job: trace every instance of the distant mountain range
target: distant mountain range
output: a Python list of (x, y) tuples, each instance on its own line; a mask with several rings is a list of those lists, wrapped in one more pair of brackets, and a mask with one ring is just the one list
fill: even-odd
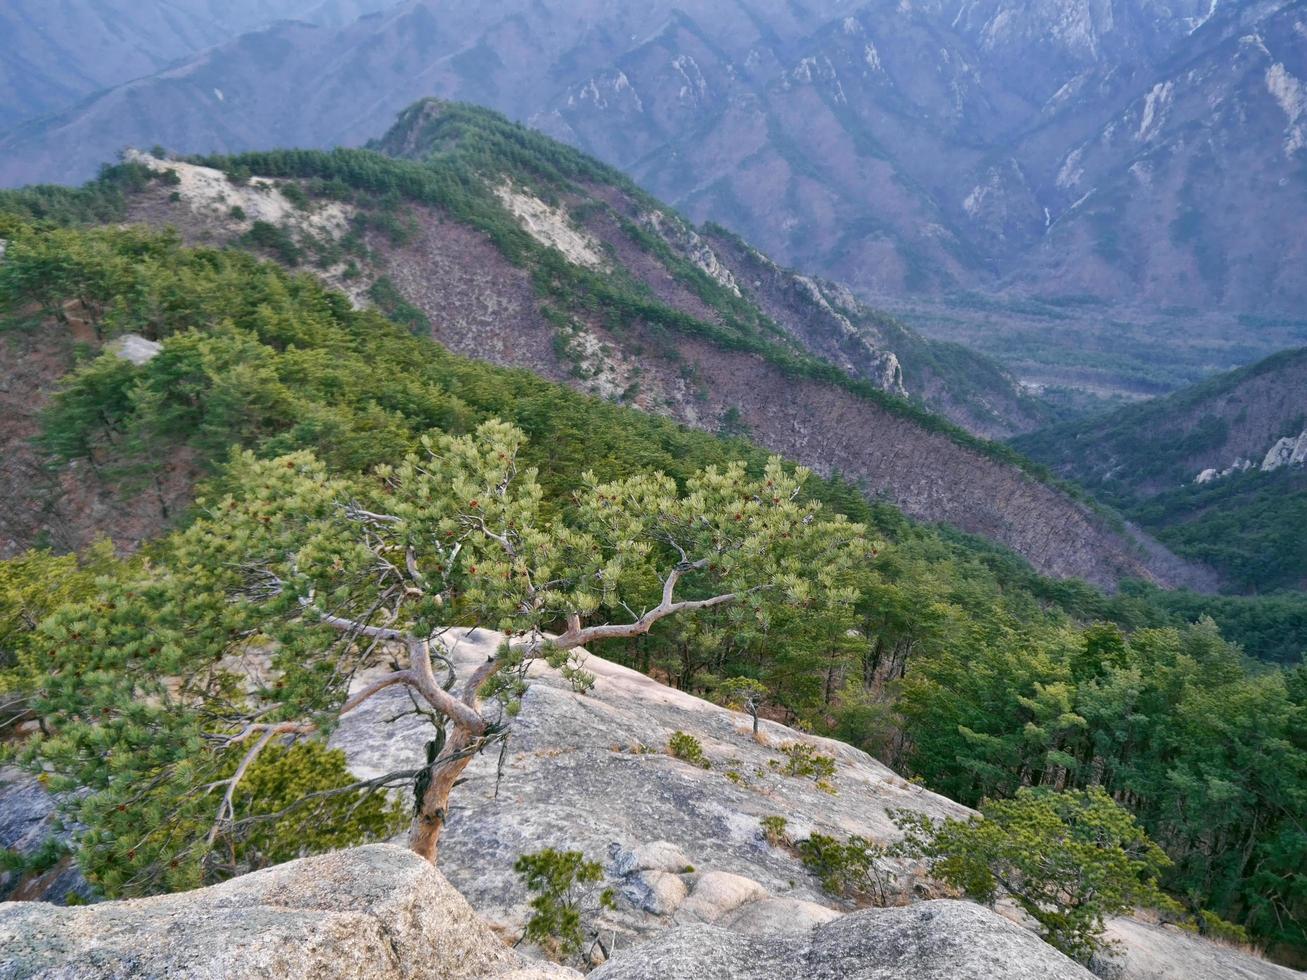
[(0, 133), (39, 116), (60, 112), (105, 89), (157, 72), (176, 62), (249, 31), (289, 18), (325, 25), (340, 25), (389, 4), (391, 0), (58, 0), (8, 0), (0, 9)]
[[(605, 0), (506, 0), (491, 5), (409, 0), (337, 27), (278, 22), (0, 137), (0, 182), (81, 181), (125, 145), (164, 145), (176, 151), (233, 151), (261, 146), (358, 144), (380, 133), (387, 118), (417, 97), (440, 94), (490, 105), (617, 165), (696, 219), (712, 218), (735, 229), (785, 264), (819, 271), (868, 294), (943, 293), (962, 289), (1238, 311), (1299, 311), (1307, 299), (1307, 20), (1303, 0), (1172, 0), (1037, 0), (847, 0), (611, 3)], [(331, 23), (353, 11), (325, 15), (315, 4), (248, 0), (246, 21), (278, 11)], [(49, 62), (77, 64), (79, 58), (34, 46), (26, 55), (33, 78), (56, 75)], [(10, 64), (21, 36), (11, 32), (0, 45)], [(182, 54), (174, 42), (152, 58)]]

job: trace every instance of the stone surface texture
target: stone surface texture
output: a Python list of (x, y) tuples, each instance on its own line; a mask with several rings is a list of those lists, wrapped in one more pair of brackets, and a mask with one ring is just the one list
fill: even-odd
[[(527, 894), (511, 868), (518, 855), (548, 847), (579, 850), (605, 864), (605, 886), (615, 888), (619, 908), (600, 917), (601, 938), (612, 954), (607, 970), (618, 970), (634, 945), (670, 934), (699, 936), (705, 964), (736, 949), (745, 958), (776, 943), (786, 957), (799, 956), (810, 934), (830, 937), (814, 944), (829, 951), (844, 932), (828, 933), (853, 908), (825, 892), (791, 849), (767, 844), (758, 822), (767, 815), (784, 815), (792, 841), (816, 832), (842, 837), (854, 834), (885, 842), (898, 838), (889, 810), (903, 808), (942, 818), (967, 816), (973, 811), (905, 780), (860, 750), (762, 720), (760, 741), (753, 740), (748, 716), (709, 703), (591, 654), (583, 666), (597, 678), (593, 691), (582, 695), (544, 664), (536, 664), (501, 767), (495, 752), (474, 761), (454, 795), (440, 867), (473, 906), (505, 935), (517, 935), (529, 914)], [(872, 962), (860, 976), (1058, 977), (1037, 958), (1007, 964), (1008, 973), (983, 973), (1004, 956), (1059, 956), (1028, 931), (970, 903), (925, 901), (938, 896), (911, 865), (901, 863), (893, 901), (914, 904), (905, 909), (858, 911), (848, 917), (898, 941), (917, 936), (911, 957)], [(1122, 946), (1115, 967), (1118, 980), (1226, 980), (1228, 976), (1272, 979), (1296, 974), (1170, 928), (1114, 919)], [(412, 715), (387, 723), (406, 703), (406, 695), (392, 690), (346, 717), (331, 738), (360, 778), (411, 767), (420, 759), (431, 730)], [(833, 795), (811, 780), (784, 775), (770, 764), (786, 761), (779, 747), (802, 739), (837, 760)], [(460, 678), (493, 653), (502, 637), (490, 631), (453, 631), (447, 638)], [(669, 756), (666, 742), (675, 730), (698, 738), (711, 767), (706, 770)], [(940, 949), (939, 970), (971, 947), (975, 973), (933, 973), (926, 947), (932, 931)], [(774, 977), (840, 975), (781, 971)], [(974, 936), (998, 929), (989, 946)], [(1231, 961), (1247, 973), (1230, 973)]]
[(692, 977), (696, 980), (774, 980), (793, 977), (808, 980), (1079, 980), (1091, 980), (1093, 975), (1021, 928), (978, 905), (950, 900), (935, 900), (904, 908), (864, 910), (842, 917), (803, 935), (745, 936), (709, 925), (675, 928), (618, 957), (590, 975), (595, 980), (666, 980)]
[[(584, 665), (597, 679), (592, 693), (578, 694), (551, 669), (537, 664), (501, 766), (496, 752), (475, 760), (455, 794), (438, 872), (400, 846), (379, 845), (304, 859), (191, 893), (73, 908), (18, 902), (0, 905), (0, 978), (304, 977), (559, 980), (579, 974), (531, 960), (506, 946), (527, 922), (529, 896), (511, 867), (519, 855), (546, 848), (578, 850), (601, 864), (619, 905), (596, 920), (608, 961), (592, 975), (598, 980), (761, 978), (940, 980), (1084, 980), (1091, 975), (1016, 922), (972, 903), (939, 898), (909, 864), (900, 864), (892, 899), (901, 907), (857, 910), (825, 893), (790, 847), (768, 845), (758, 823), (763, 816), (785, 814), (791, 841), (815, 832), (890, 841), (898, 834), (887, 811), (902, 807), (938, 818), (966, 816), (972, 811), (901, 779), (861, 751), (764, 721), (757, 741), (746, 718), (592, 655)], [(1120, 943), (1106, 969), (1115, 980), (1278, 980), (1301, 975), (1168, 927), (1114, 919), (1110, 937)], [(400, 716), (405, 696), (393, 690), (346, 716), (331, 738), (361, 778), (416, 765), (431, 731), (417, 715)], [(36, 782), (15, 777), (0, 800), (0, 826), (7, 846), (31, 847), (49, 833), (50, 802)], [(802, 739), (835, 759), (834, 793), (779, 770), (783, 744)], [(498, 633), (460, 631), (447, 636), (453, 661), (463, 678), (498, 647)], [(698, 738), (711, 767), (706, 769), (675, 759), (665, 749), (675, 730)]]
[(531, 961), (510, 949), (431, 865), (405, 849), (389, 845), (374, 845), (291, 862), (194, 892), (66, 909), (39, 903), (7, 903), (0, 907), (0, 978), (59, 980), (78, 978), (211, 978), (215, 980), (341, 977), (392, 980), (457, 980), (508, 975), (520, 980), (567, 980), (578, 973)]
[[(528, 896), (511, 867), (520, 854), (547, 848), (578, 850), (604, 863), (609, 883), (619, 891), (619, 910), (605, 916), (605, 943), (615, 930), (618, 949), (676, 922), (711, 922), (752, 902), (785, 899), (830, 906), (834, 901), (789, 850), (767, 845), (758, 822), (773, 813), (787, 816), (791, 835), (800, 840), (811, 832), (889, 840), (898, 836), (887, 810), (900, 807), (937, 817), (964, 817), (970, 810), (904, 780), (866, 754), (836, 741), (799, 734), (771, 721), (760, 723), (764, 744), (753, 741), (748, 717), (663, 685), (635, 671), (590, 655), (583, 666), (597, 677), (590, 694), (578, 694), (550, 668), (536, 663), (500, 769), (497, 751), (474, 760), (451, 799), (451, 816), (441, 848), (441, 869), (474, 907), (507, 934), (520, 929), (528, 916)], [(386, 723), (409, 705), (406, 693), (392, 688), (343, 718), (330, 744), (345, 751), (350, 769), (362, 779), (415, 766), (432, 731), (424, 719), (411, 715)], [(836, 760), (835, 794), (822, 791), (812, 779), (783, 775), (770, 765), (787, 761), (779, 746), (804, 739)], [(447, 639), (461, 678), (497, 649), (499, 633), (453, 631)], [(673, 758), (667, 753), (668, 738), (678, 729), (697, 737), (712, 768), (704, 769)], [(910, 894), (912, 878), (905, 874), (903, 891)], [(366, 684), (370, 675), (363, 672), (354, 684)]]

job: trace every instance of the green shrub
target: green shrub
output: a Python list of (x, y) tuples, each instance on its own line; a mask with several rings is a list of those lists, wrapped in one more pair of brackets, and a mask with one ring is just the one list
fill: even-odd
[(279, 189), (282, 195), (295, 207), (299, 209), (304, 210), (308, 208), (310, 203), (308, 196), (304, 190), (297, 184), (293, 183), (287, 183), (279, 185)]
[(71, 853), (69, 845), (55, 837), (48, 837), (34, 852), (24, 855), (14, 849), (0, 849), (0, 872), (14, 874), (20, 877), (30, 874), (35, 875), (43, 874), (53, 868), (65, 857)]
[(789, 842), (786, 817), (776, 815), (771, 815), (761, 819), (760, 823), (764, 837), (771, 846), (776, 847)]
[(786, 775), (801, 778), (810, 778), (822, 789), (828, 792), (834, 792), (834, 787), (832, 781), (836, 770), (834, 758), (820, 753), (808, 743), (794, 741), (781, 746), (780, 750), (786, 757), (786, 761), (782, 763), (770, 759), (769, 765)]
[[(580, 851), (561, 852), (552, 848), (520, 856), (513, 867), (533, 896), (529, 904), (533, 911), (523, 937), (559, 957), (579, 952), (588, 937), (587, 918), (602, 909), (616, 907), (613, 889), (603, 889), (596, 897), (594, 886), (602, 880), (602, 868), (598, 861), (587, 861)], [(593, 899), (595, 904), (591, 906), (584, 904)]]
[(1038, 923), (1046, 941), (1071, 957), (1086, 963), (1103, 944), (1104, 919), (1143, 904), (1175, 909), (1175, 903), (1160, 892), (1155, 879), (1171, 862), (1136, 822), (1135, 818), (1098, 787), (1087, 790), (1061, 793), (1026, 788), (1009, 800), (985, 801), (978, 816), (965, 821), (949, 819), (937, 826), (921, 813), (895, 812), (894, 819), (905, 832), (904, 853), (926, 859), (934, 876), (979, 901), (991, 904), (1004, 892)]
[(1238, 924), (1227, 921), (1215, 913), (1203, 908), (1197, 914), (1196, 918), (1199, 932), (1204, 935), (1217, 940), (1236, 945), (1246, 945), (1251, 941), (1246, 929)]
[(710, 768), (710, 763), (704, 754), (701, 743), (694, 737), (681, 731), (676, 731), (669, 737), (668, 750), (673, 757), (704, 769)]
[(261, 220), (256, 220), (250, 230), (241, 239), (248, 245), (264, 249), (270, 252), (287, 265), (293, 266), (298, 265), (302, 257), (302, 252), (287, 229)]
[(824, 888), (833, 894), (884, 906), (888, 899), (888, 889), (894, 874), (883, 864), (888, 852), (884, 847), (859, 836), (851, 836), (844, 842), (827, 835), (814, 834), (798, 844), (799, 855), (805, 866), (820, 879)]
[(596, 682), (596, 676), (583, 668), (583, 662), (574, 651), (558, 651), (545, 659), (549, 666), (558, 670), (563, 679), (567, 681), (574, 692), (585, 694), (589, 693), (594, 687)]
[(407, 301), (396, 286), (388, 277), (382, 276), (369, 289), (368, 296), (389, 319), (406, 327), (415, 335), (429, 334), (431, 329), (430, 321), (422, 310)]

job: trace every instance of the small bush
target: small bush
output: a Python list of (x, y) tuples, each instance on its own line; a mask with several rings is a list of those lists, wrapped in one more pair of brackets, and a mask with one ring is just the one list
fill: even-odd
[[(613, 889), (604, 889), (595, 896), (593, 887), (603, 878), (600, 862), (586, 860), (581, 851), (562, 852), (551, 848), (519, 857), (513, 867), (533, 897), (529, 903), (533, 913), (526, 926), (524, 938), (561, 957), (579, 952), (592, 930), (585, 920), (602, 909), (616, 907)], [(586, 904), (593, 899), (594, 905)]]
[(597, 679), (595, 675), (583, 668), (583, 662), (571, 651), (558, 651), (546, 658), (548, 665), (558, 670), (561, 676), (567, 681), (574, 692), (588, 694), (594, 687)]
[(293, 266), (298, 264), (302, 257), (302, 252), (287, 229), (264, 221), (255, 221), (249, 231), (243, 236), (243, 240), (248, 244), (268, 250), (287, 265)]
[(431, 333), (431, 323), (422, 310), (407, 301), (389, 278), (384, 276), (377, 280), (369, 290), (368, 296), (389, 319), (406, 327), (414, 334), (419, 336)]
[(283, 197), (287, 199), (296, 209), (307, 210), (310, 203), (309, 198), (305, 191), (297, 184), (293, 183), (279, 184), (279, 189)]
[(1196, 917), (1199, 932), (1203, 935), (1224, 942), (1236, 945), (1247, 945), (1250, 941), (1247, 930), (1238, 924), (1227, 921), (1209, 910), (1204, 909), (1199, 911)]
[(806, 743), (795, 741), (781, 746), (780, 750), (786, 757), (784, 764), (773, 760), (769, 761), (770, 766), (786, 775), (801, 778), (810, 778), (824, 791), (834, 793), (833, 779), (836, 769), (834, 757), (818, 753), (814, 747)]
[(885, 905), (893, 873), (882, 864), (887, 852), (884, 847), (859, 836), (852, 836), (842, 843), (832, 836), (812, 834), (808, 839), (799, 843), (798, 850), (804, 865), (820, 878), (824, 888), (833, 894), (868, 901), (877, 905)]
[(990, 905), (1004, 893), (1039, 924), (1044, 940), (1074, 959), (1087, 963), (1104, 944), (1104, 920), (1139, 905), (1169, 908), (1177, 904), (1160, 891), (1156, 877), (1172, 863), (1129, 813), (1100, 788), (1059, 793), (1025, 787), (1012, 799), (983, 801), (979, 817), (935, 823), (922, 814), (896, 810), (891, 816), (906, 835), (900, 847), (907, 856), (925, 858), (934, 877), (965, 892), (967, 896)]
[(668, 750), (673, 757), (704, 769), (710, 768), (710, 763), (704, 754), (701, 743), (694, 737), (683, 732), (677, 730), (669, 737)]
[(6, 872), (21, 876), (29, 874), (40, 875), (50, 870), (71, 852), (67, 844), (54, 837), (49, 837), (32, 854), (24, 855), (13, 849), (0, 850), (0, 872)]
[(235, 220), (242, 221), (246, 220), (247, 216), (243, 208), (238, 205), (236, 205), (230, 208), (229, 215)]
[(772, 815), (763, 818), (760, 822), (763, 835), (770, 846), (777, 847), (790, 842), (787, 834), (788, 823), (785, 817), (777, 815)]

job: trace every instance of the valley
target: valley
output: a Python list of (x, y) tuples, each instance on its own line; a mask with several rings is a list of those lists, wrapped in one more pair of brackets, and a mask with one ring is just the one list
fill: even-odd
[(1240, 591), (1300, 590), (1307, 586), (1307, 536), (1302, 535), (1307, 477), (1298, 445), (1307, 425), (1307, 347), (1281, 352), (1248, 367), (1214, 377), (1170, 395), (1118, 409), (1110, 414), (1019, 436), (1013, 442), (1018, 449), (1087, 488), (1187, 555), (1223, 570), (1231, 586)]
[[(708, 431), (748, 436), (825, 474), (838, 474), (920, 519), (948, 523), (1012, 547), (1042, 572), (1112, 587), (1125, 577), (1210, 590), (1214, 580), (1204, 568), (1184, 563), (1025, 466), (1020, 458), (927, 412), (929, 407), (983, 432), (1009, 432), (1041, 411), (999, 369), (959, 348), (934, 347), (889, 319), (869, 311), (839, 287), (786, 272), (737, 239), (707, 230), (704, 237), (603, 165), (487, 112), (427, 101), (411, 108), (379, 146), (423, 158), (418, 164), (367, 154), (280, 152), (211, 161), (238, 182), (219, 202), (200, 189), (228, 181), (217, 172), (170, 178), (166, 161), (137, 165), (156, 178), (128, 188), (121, 215), (179, 227), (196, 243), (243, 243), (292, 263), (313, 261), (334, 282), (347, 276), (355, 293), (461, 353), (541, 374)], [(257, 218), (254, 202), (288, 196), (301, 206), (277, 209), (281, 225)], [(48, 204), (38, 195), (18, 196), (38, 211)]]
[(1105, 304), (1087, 296), (1045, 299), (993, 297), (975, 293), (937, 299), (922, 297), (884, 297), (880, 302), (900, 320), (929, 338), (957, 343), (992, 357), (1051, 405), (1074, 416), (1104, 412), (1121, 403), (1151, 398), (1197, 384), (1208, 378), (1307, 343), (1307, 321), (1289, 316), (1234, 315), (1188, 307), (1147, 308)]

